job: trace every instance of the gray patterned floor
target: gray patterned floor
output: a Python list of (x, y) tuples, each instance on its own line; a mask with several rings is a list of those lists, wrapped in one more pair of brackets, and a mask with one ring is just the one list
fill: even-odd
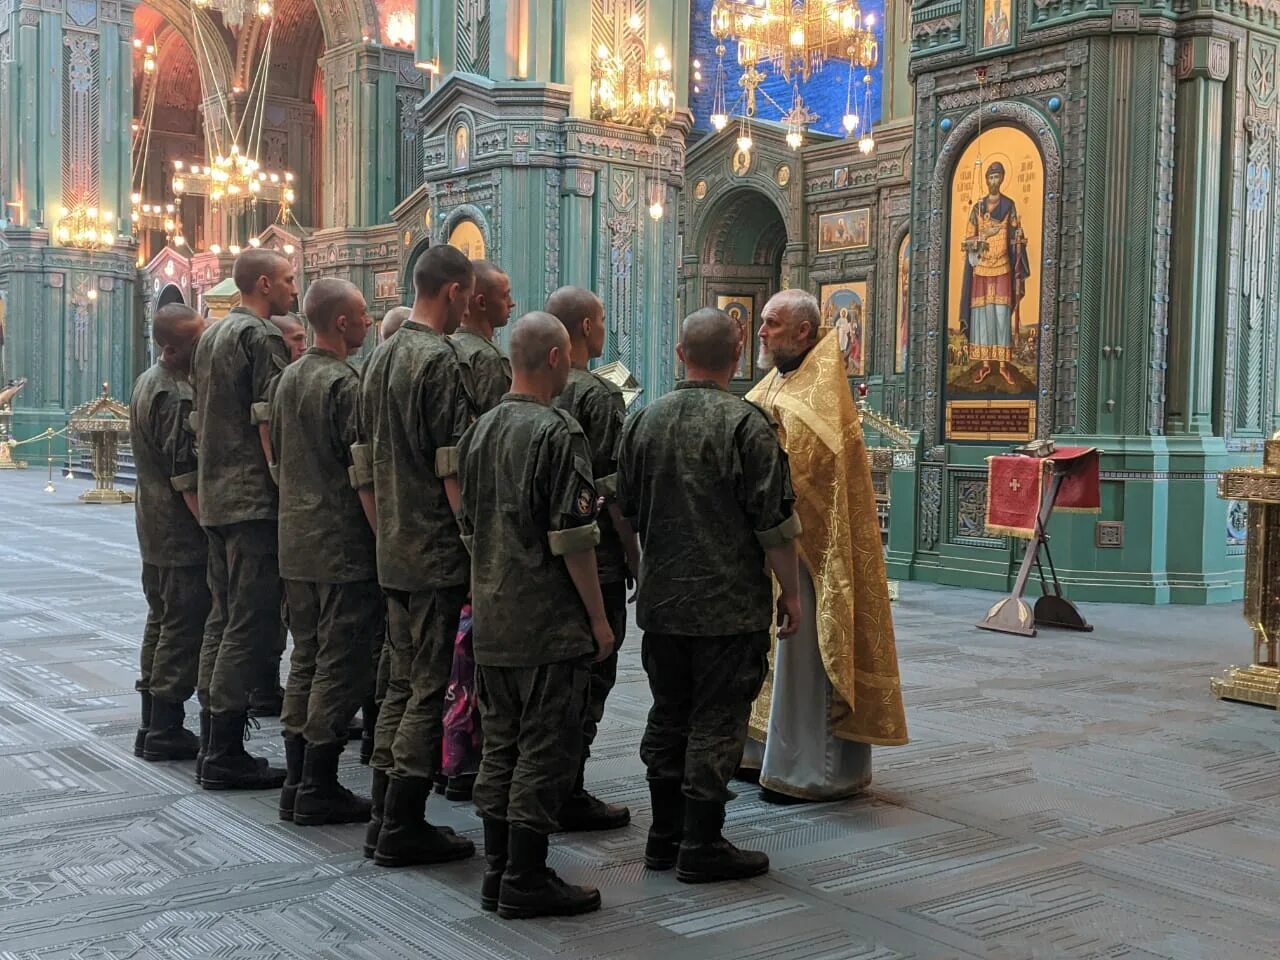
[[(82, 483), (59, 480), (56, 494), (43, 493), (44, 471), (0, 475), (0, 958), (333, 959), (643, 958), (670, 960), (889, 960), (893, 958), (1274, 958), (1280, 936), (1280, 722), (1272, 711), (1214, 702), (1207, 694), (1206, 676), (1243, 656), (1248, 643), (1238, 609), (1090, 607), (1093, 635), (1051, 634), (1025, 641), (972, 629), (992, 595), (906, 585), (896, 613), (913, 744), (876, 753), (876, 783), (868, 796), (846, 804), (781, 809), (761, 804), (748, 786), (730, 809), (729, 835), (770, 852), (775, 870), (757, 882), (692, 888), (644, 871), (640, 860), (649, 811), (636, 747), (648, 700), (633, 632), (589, 778), (599, 794), (632, 805), (636, 822), (624, 832), (555, 840), (552, 863), (567, 877), (602, 887), (604, 911), (572, 921), (503, 923), (476, 906), (481, 860), (431, 870), (385, 871), (359, 857), (357, 828), (298, 829), (274, 821), (274, 795), (208, 794), (192, 788), (189, 765), (149, 765), (132, 757), (135, 658), (143, 612), (130, 507), (92, 507), (75, 502)], [(479, 840), (479, 826), (468, 806), (440, 803), (434, 816)], [(368, 771), (349, 761), (345, 781), (364, 790)], [(278, 756), (281, 742), (269, 726), (255, 746)]]

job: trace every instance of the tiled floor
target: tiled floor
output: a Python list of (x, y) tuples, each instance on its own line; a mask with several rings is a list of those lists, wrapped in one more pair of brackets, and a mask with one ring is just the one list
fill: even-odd
[[(896, 612), (912, 745), (875, 754), (876, 780), (867, 796), (845, 804), (780, 808), (761, 804), (747, 785), (730, 808), (729, 835), (771, 853), (774, 871), (756, 882), (692, 888), (644, 870), (641, 859), (649, 808), (636, 746), (649, 700), (633, 631), (589, 776), (598, 794), (632, 805), (635, 823), (623, 832), (555, 839), (552, 862), (565, 876), (601, 886), (605, 910), (576, 920), (505, 923), (477, 909), (481, 859), (436, 869), (386, 871), (360, 858), (358, 828), (302, 829), (276, 823), (273, 794), (203, 793), (191, 785), (190, 765), (147, 765), (129, 753), (135, 722), (134, 671), (143, 612), (130, 507), (86, 506), (75, 501), (84, 484), (62, 480), (46, 495), (44, 471), (0, 474), (0, 958), (191, 959), (658, 958), (665, 960), (888, 960), (892, 958), (1179, 958), (1183, 960), (1275, 957), (1280, 936), (1280, 723), (1274, 711), (1216, 702), (1207, 694), (1207, 676), (1245, 657), (1249, 642), (1238, 609), (1088, 607), (1097, 632), (1018, 639), (973, 629), (993, 595), (906, 584)], [(479, 840), (479, 824), (468, 806), (440, 802), (433, 816)], [(369, 774), (351, 759), (342, 770), (347, 783), (365, 790)], [(274, 726), (266, 726), (255, 748), (281, 754)]]

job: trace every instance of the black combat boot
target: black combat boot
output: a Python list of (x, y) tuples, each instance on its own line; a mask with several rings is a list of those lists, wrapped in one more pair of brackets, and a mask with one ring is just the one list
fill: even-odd
[(680, 845), (676, 866), (676, 878), (683, 883), (702, 883), (745, 879), (766, 873), (769, 868), (768, 856), (762, 852), (740, 850), (722, 836), (725, 812), (724, 803), (709, 801), (696, 801), (685, 797), (684, 835)]
[(472, 773), (448, 778), (444, 794), (446, 799), (452, 801), (470, 801), (472, 798), (476, 774)]
[(196, 756), (194, 780), (198, 785), (201, 781), (201, 775), (204, 759), (207, 752), (211, 726), (211, 715), (209, 710), (202, 707), (199, 712), (199, 751)]
[(298, 789), (302, 781), (306, 742), (301, 736), (291, 736), (285, 733), (284, 738), (286, 769), (286, 778), (281, 790), (278, 811), (280, 821), (293, 821)]
[(501, 878), (498, 908), (499, 916), (505, 919), (519, 919), (543, 916), (566, 916), (582, 914), (598, 910), (601, 904), (600, 893), (594, 888), (566, 884), (546, 864), (549, 837), (515, 823), (509, 827), (508, 844), (509, 853), (507, 867)]
[(373, 858), (375, 854), (379, 835), (382, 827), (385, 797), (388, 785), (388, 776), (386, 771), (373, 767), (372, 774), (371, 799), (371, 811), (370, 818), (366, 832), (363, 850), (365, 858)]
[(662, 871), (672, 869), (676, 864), (683, 833), (685, 800), (682, 791), (682, 782), (678, 780), (650, 780), (648, 784), (651, 798), (651, 805), (653, 821), (648, 834), (645, 851), (645, 865), (649, 869)]
[(588, 832), (621, 828), (630, 823), (631, 816), (628, 807), (607, 803), (586, 791), (584, 780), (585, 761), (579, 771), (573, 790), (565, 800), (558, 815), (561, 832)]
[(301, 786), (298, 791), (295, 805), (294, 824), (301, 826), (313, 826), (329, 824), (362, 823), (369, 821), (371, 813), (371, 801), (354, 793), (340, 784), (338, 776), (338, 764), (344, 743), (322, 744), (309, 744), (306, 749)]
[(189, 760), (197, 756), (200, 746), (199, 737), (184, 728), (184, 703), (153, 697), (150, 728), (145, 738), (142, 756), (147, 762)]
[(485, 819), (483, 823), (486, 866), (482, 881), (481, 892), (481, 908), (487, 912), (494, 912), (498, 910), (502, 878), (508, 862), (509, 829), (506, 820)]
[(285, 770), (270, 766), (265, 759), (253, 757), (245, 751), (243, 743), (249, 721), (245, 712), (222, 714), (211, 714), (209, 743), (201, 772), (201, 785), (208, 790), (250, 790), (281, 789), (287, 776)]
[(361, 709), (361, 734), (360, 763), (366, 765), (370, 764), (375, 742), (375, 733), (379, 712), (379, 703), (371, 698), (366, 700)]
[(469, 840), (426, 822), (424, 818), (426, 802), (432, 783), (430, 779), (391, 777), (385, 795), (382, 826), (374, 856), (375, 864), (393, 867), (440, 863), (468, 858), (474, 855), (474, 844)]
[(140, 724), (135, 736), (133, 752), (136, 757), (143, 757), (145, 740), (150, 727), (151, 715), (153, 708), (153, 701), (149, 690), (139, 691), (141, 711), (140, 716)]

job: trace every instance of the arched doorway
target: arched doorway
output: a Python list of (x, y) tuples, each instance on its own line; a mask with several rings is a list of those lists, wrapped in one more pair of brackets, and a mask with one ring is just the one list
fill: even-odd
[(700, 280), (699, 301), (686, 305), (690, 311), (701, 306), (713, 306), (724, 310), (742, 322), (745, 339), (742, 360), (732, 386), (735, 392), (744, 393), (763, 375), (756, 365), (756, 336), (760, 312), (771, 296), (781, 288), (783, 259), (788, 237), (783, 214), (768, 195), (750, 187), (741, 187), (730, 191), (713, 203), (702, 220), (698, 270)]
[(170, 283), (163, 287), (159, 294), (156, 303), (156, 310), (173, 303), (185, 304), (186, 301), (181, 289), (177, 285)]

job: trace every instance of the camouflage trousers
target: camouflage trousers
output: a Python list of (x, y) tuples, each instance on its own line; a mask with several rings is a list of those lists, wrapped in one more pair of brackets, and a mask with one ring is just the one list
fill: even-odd
[(346, 744), (350, 718), (372, 691), (373, 681), (369, 648), (376, 641), (380, 643), (384, 632), (385, 608), (383, 593), (375, 580), (336, 584), (286, 580), (285, 585), (291, 629), (294, 643), (281, 715), (282, 730), (286, 736), (300, 736), (310, 745)]
[(454, 639), (467, 591), (465, 584), (445, 588), (411, 592), (387, 590), (387, 658), (389, 662), (389, 675), (378, 718), (371, 766), (399, 777), (432, 779), (441, 761), (444, 700), (451, 673)]
[(484, 819), (506, 820), (546, 835), (558, 830), (558, 813), (579, 772), (583, 723), (591, 677), (589, 657), (531, 667), (477, 667), (477, 691), (484, 734), (483, 754), (473, 794), (476, 811)]
[(642, 661), (654, 699), (641, 743), (641, 758), (646, 765), (648, 780), (681, 780), (685, 797), (695, 800), (722, 803), (728, 799), (727, 785), (739, 765), (747, 737), (751, 706), (761, 690), (768, 669), (769, 631), (718, 637), (692, 637), (645, 633), (642, 644)]
[(627, 621), (626, 583), (620, 581), (601, 585), (606, 614), (615, 639), (614, 651), (609, 658), (591, 664), (591, 676), (588, 697), (583, 726), (582, 760), (583, 764), (590, 756), (590, 748), (597, 734), (604, 712), (605, 703), (616, 682), (619, 651), (625, 636)]
[(141, 651), (138, 690), (150, 692), (155, 698), (184, 703), (195, 689), (203, 628), (210, 609), (210, 601), (204, 565), (169, 567), (143, 564), (142, 585), (148, 605), (148, 614)]
[(269, 657), (275, 657), (282, 640), (281, 612), (283, 591), (278, 568), (277, 523), (272, 520), (256, 520), (205, 529), (210, 543), (208, 583), (213, 605), (206, 623), (200, 657), (199, 687), (208, 692), (201, 700), (214, 714), (235, 714), (247, 711), (251, 691), (257, 684)]

